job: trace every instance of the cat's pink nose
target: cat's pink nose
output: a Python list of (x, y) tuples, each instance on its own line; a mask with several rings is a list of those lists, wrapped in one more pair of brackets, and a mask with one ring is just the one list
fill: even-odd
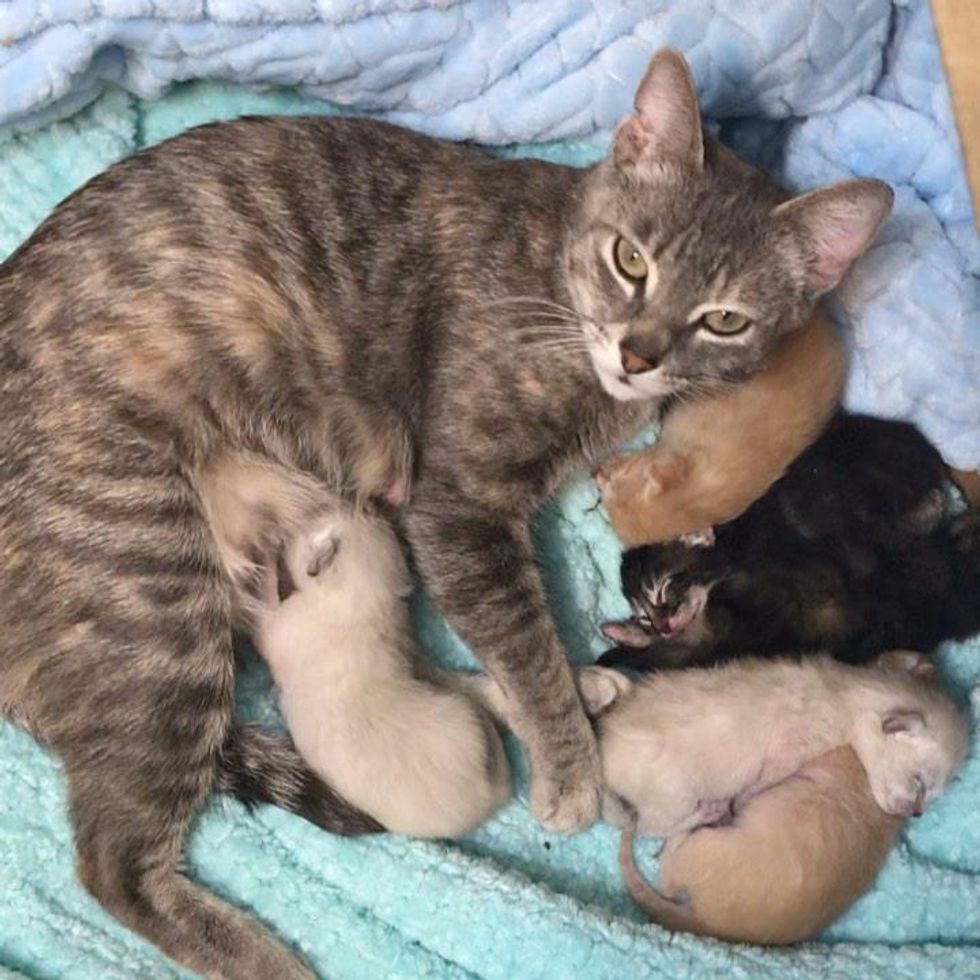
[(624, 371), (628, 374), (637, 374), (645, 372), (652, 369), (655, 365), (648, 359), (634, 351), (625, 340), (620, 343), (621, 357), (621, 361)]

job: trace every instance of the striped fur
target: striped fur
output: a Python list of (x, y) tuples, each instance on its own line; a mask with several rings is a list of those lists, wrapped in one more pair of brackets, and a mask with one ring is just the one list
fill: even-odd
[[(701, 261), (753, 286), (776, 276), (779, 287), (760, 293), (766, 325), (752, 344), (730, 345), (721, 356), (697, 355), (698, 383), (751, 376), (781, 332), (797, 327), (812, 307), (803, 275), (784, 266), (807, 261), (807, 219), (820, 200), (768, 224), (777, 195), (761, 177), (708, 141), (699, 167), (672, 161), (633, 172), (610, 161), (586, 172), (535, 161), (503, 161), (369, 120), (246, 119), (203, 127), (122, 161), (62, 203), (0, 271), (0, 705), (50, 744), (65, 761), (82, 881), (113, 913), (188, 968), (222, 978), (306, 978), (308, 969), (255, 924), (190, 883), (179, 870), (186, 827), (211, 791), (223, 789), (285, 806), (338, 833), (377, 830), (311, 775), (285, 739), (232, 728), (232, 627), (243, 619), (198, 486), (211, 461), (226, 452), (247, 452), (353, 497), (376, 493), (403, 501), (402, 524), (424, 580), (455, 628), (499, 680), (532, 761), (532, 809), (550, 828), (569, 831), (593, 821), (599, 802), (599, 755), (548, 610), (529, 535), (530, 517), (569, 472), (593, 463), (650, 416), (654, 402), (617, 401), (602, 389), (582, 335), (549, 333), (580, 314), (635, 319), (645, 338), (659, 329), (641, 301), (592, 271), (606, 262), (596, 246), (613, 221), (637, 236), (660, 236), (699, 290)], [(690, 360), (699, 349), (682, 330), (672, 343)], [(715, 220), (735, 222), (737, 235), (710, 227)], [(585, 287), (589, 310), (572, 308)], [(670, 295), (694, 295), (681, 283)]]

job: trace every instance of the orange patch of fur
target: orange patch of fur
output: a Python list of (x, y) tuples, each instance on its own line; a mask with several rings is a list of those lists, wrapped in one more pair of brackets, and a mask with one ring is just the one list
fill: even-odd
[(661, 886), (665, 895), (687, 894), (691, 931), (729, 940), (765, 944), (788, 944), (808, 939), (826, 928), (870, 887), (884, 863), (903, 821), (884, 813), (873, 800), (863, 767), (850, 746), (833, 750), (808, 764), (800, 773), (749, 802), (737, 826), (703, 829), (668, 842), (661, 856)]
[(951, 469), (949, 473), (964, 495), (971, 506), (975, 508), (980, 507), (980, 471), (967, 471)]
[(628, 547), (668, 540), (734, 519), (763, 494), (819, 433), (839, 402), (845, 371), (845, 360), (841, 340), (824, 314), (818, 310), (807, 324), (784, 338), (759, 376), (715, 398), (680, 404), (666, 414), (660, 439), (652, 448), (613, 460), (597, 475), (603, 504), (621, 541)]

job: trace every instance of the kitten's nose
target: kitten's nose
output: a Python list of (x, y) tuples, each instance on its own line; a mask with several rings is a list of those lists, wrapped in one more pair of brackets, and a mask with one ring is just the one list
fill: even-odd
[(645, 372), (654, 368), (655, 364), (632, 349), (633, 348), (625, 340), (620, 343), (621, 361), (624, 371), (628, 374), (637, 374)]
[(651, 607), (649, 615), (652, 625), (657, 632), (662, 634), (669, 631), (671, 617), (677, 612), (678, 604), (662, 604)]

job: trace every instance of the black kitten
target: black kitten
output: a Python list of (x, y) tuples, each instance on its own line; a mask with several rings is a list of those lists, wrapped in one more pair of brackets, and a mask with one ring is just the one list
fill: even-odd
[(603, 632), (621, 645), (600, 657), (601, 664), (642, 669), (718, 662), (741, 654), (769, 654), (828, 650), (839, 659), (858, 663), (888, 649), (904, 648), (928, 651), (944, 640), (964, 638), (980, 630), (980, 514), (946, 515), (942, 458), (913, 425), (838, 412), (823, 434), (766, 494), (739, 518), (697, 538), (633, 549), (623, 558), (621, 582), (635, 614), (629, 621), (604, 624)]

